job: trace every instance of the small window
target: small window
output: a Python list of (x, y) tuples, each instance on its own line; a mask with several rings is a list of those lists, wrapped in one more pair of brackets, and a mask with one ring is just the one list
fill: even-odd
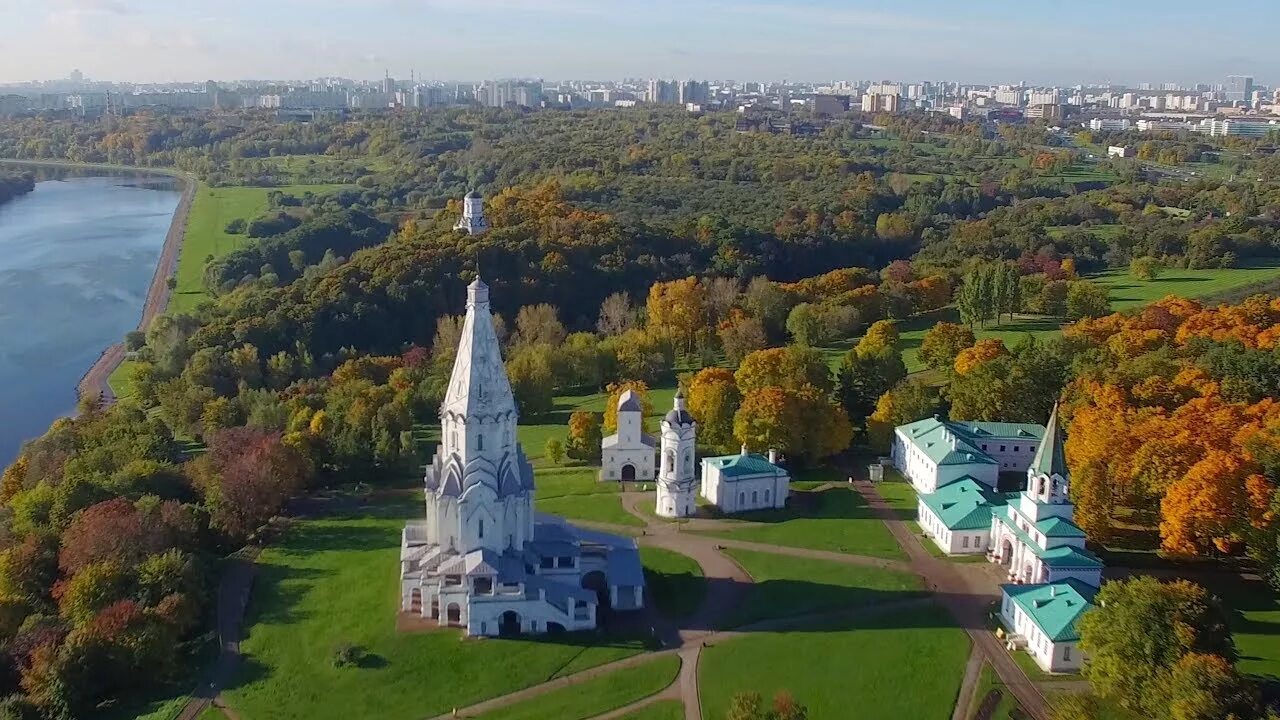
[(751, 500), (753, 505), (758, 503), (759, 502), (758, 495), (758, 491), (753, 491)]
[(1000, 451), (1003, 452), (1007, 451), (1006, 450), (1006, 446), (1002, 445), (1000, 447)]
[(477, 451), (484, 451), (484, 437), (482, 433), (477, 436)]
[(962, 543), (962, 547), (967, 548), (969, 547), (970, 541), (969, 536), (965, 535), (967, 536), (963, 536)]
[(988, 450), (988, 446), (985, 444), (984, 443), (981, 447), (981, 448), (983, 451), (987, 451)]
[(1071, 661), (1071, 649), (1069, 644), (1066, 645), (1064, 645), (1063, 652), (1063, 661)]
[(1014, 447), (1013, 445), (1013, 451), (1016, 453), (1020, 451), (1020, 450), (1019, 446), (1015, 445)]
[(484, 522), (481, 518), (478, 523), (478, 536), (480, 539), (484, 539)]

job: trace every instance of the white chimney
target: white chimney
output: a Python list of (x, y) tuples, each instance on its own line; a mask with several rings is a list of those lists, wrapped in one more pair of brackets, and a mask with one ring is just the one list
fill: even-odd
[(776, 449), (771, 448), (768, 452), (768, 461), (772, 464), (777, 465), (777, 453)]
[(741, 446), (741, 449), (740, 454), (745, 457), (748, 453), (748, 448), (747, 446), (744, 442)]

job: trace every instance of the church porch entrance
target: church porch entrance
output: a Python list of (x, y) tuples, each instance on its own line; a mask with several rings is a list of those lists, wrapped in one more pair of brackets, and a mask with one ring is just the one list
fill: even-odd
[(628, 463), (623, 466), (621, 470), (621, 480), (624, 482), (634, 482), (636, 478), (636, 467), (632, 464)]
[(519, 615), (514, 611), (505, 611), (500, 618), (499, 633), (499, 637), (511, 637), (518, 636), (521, 632), (521, 620)]

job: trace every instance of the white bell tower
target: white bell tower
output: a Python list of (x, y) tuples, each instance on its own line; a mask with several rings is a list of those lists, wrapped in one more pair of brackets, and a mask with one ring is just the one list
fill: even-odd
[(682, 391), (678, 391), (674, 401), (674, 407), (664, 418), (661, 425), (660, 469), (656, 485), (656, 515), (663, 517), (690, 517), (696, 512), (695, 486), (696, 421), (687, 410)]
[(465, 196), (463, 203), (463, 214), (454, 227), (454, 231), (464, 231), (470, 235), (481, 235), (488, 231), (489, 227), (487, 220), (484, 216), (483, 199), (479, 193), (473, 190)]

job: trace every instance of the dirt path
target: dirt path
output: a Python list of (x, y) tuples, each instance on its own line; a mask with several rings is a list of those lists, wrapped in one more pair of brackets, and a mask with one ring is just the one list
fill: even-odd
[(966, 664), (965, 671), (952, 715), (952, 720), (967, 720), (968, 711), (972, 704), (977, 682), (985, 659), (976, 647), (971, 649), (969, 660)]
[[(217, 614), (217, 626), (220, 646), (217, 660), (193, 693), (183, 710), (177, 715), (177, 720), (194, 720), (214, 702), (223, 688), (234, 676), (241, 662), (240, 643), (243, 630), (243, 622), (256, 570), (256, 549), (244, 553), (239, 557), (229, 561), (230, 565), (221, 577), (218, 591)], [(221, 703), (217, 703), (223, 714), (235, 720), (236, 714)]]

